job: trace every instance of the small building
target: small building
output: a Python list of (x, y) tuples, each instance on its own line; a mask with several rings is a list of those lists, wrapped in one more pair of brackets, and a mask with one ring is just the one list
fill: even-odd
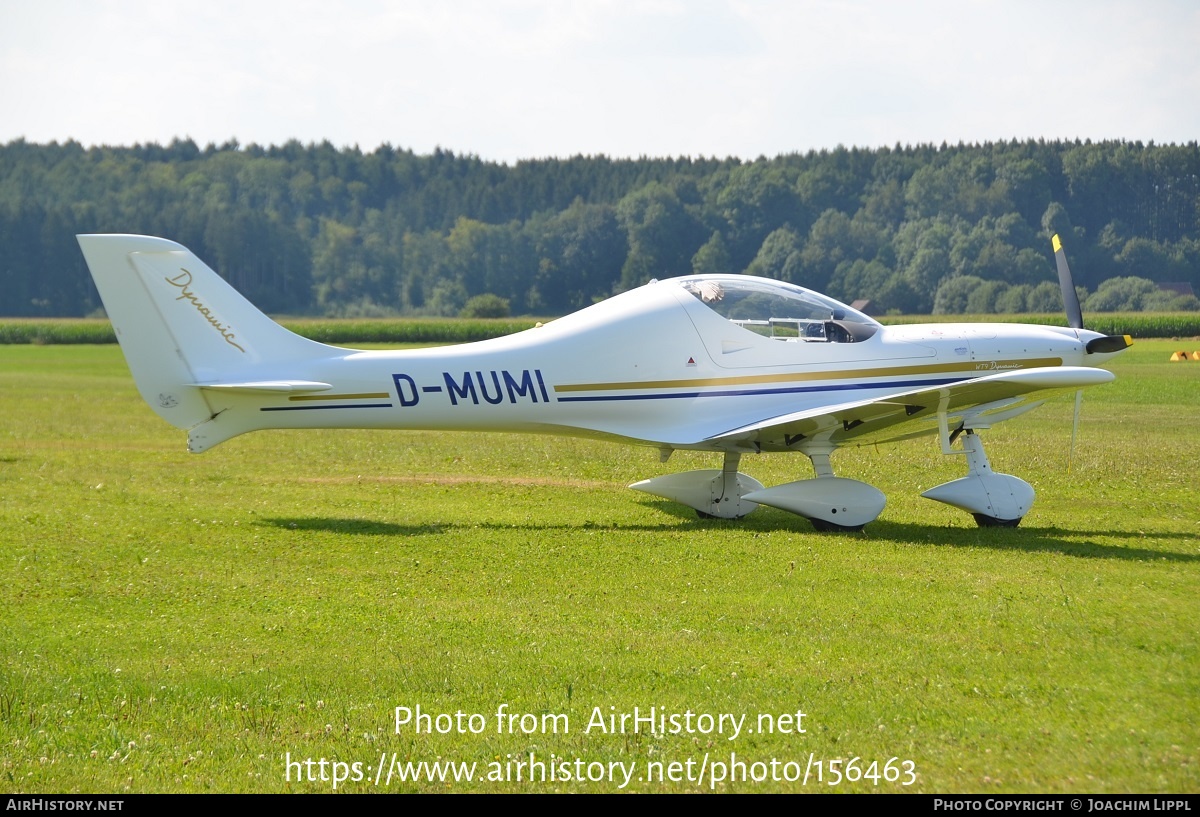
[(1178, 296), (1195, 296), (1195, 292), (1190, 282), (1173, 282), (1169, 283), (1158, 283), (1159, 290), (1170, 292)]
[(877, 311), (873, 308), (871, 299), (859, 299), (854, 301), (850, 304), (851, 308), (872, 317), (877, 317)]

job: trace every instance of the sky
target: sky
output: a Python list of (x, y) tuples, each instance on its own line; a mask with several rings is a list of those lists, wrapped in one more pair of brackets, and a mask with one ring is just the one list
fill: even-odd
[(1193, 0), (956, 0), (501, 0), (195, 1), (155, 0), (0, 0), (0, 145), (16, 139), (122, 145), (190, 138), (199, 143), (280, 144), (291, 139), (372, 150), (383, 143), (425, 154), (439, 148), (502, 162), (578, 155), (759, 157), (835, 147), (1027, 139), (1119, 139), (1175, 143), (1200, 140), (1200, 3)]

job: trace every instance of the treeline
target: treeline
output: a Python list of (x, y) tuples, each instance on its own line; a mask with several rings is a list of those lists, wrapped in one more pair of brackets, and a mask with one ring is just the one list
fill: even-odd
[(1048, 235), (1061, 234), (1087, 310), (1200, 309), (1200, 300), (1159, 289), (1157, 282), (1185, 282), (1200, 291), (1200, 146), (1113, 142), (1019, 142), (820, 151), (755, 160), (575, 157), (498, 164), (441, 150), (425, 156), (383, 145), (372, 152), (293, 142), (281, 146), (172, 144), (85, 148), (77, 143), (38, 145), (19, 140), (0, 147), (0, 314), (14, 316), (85, 316), (101, 306), (73, 236), (82, 232), (134, 232), (166, 236), (187, 245), (267, 312), (332, 316), (562, 314), (646, 281), (695, 272), (744, 272), (792, 281), (848, 301), (866, 297), (878, 312), (1052, 312), (1061, 309)]

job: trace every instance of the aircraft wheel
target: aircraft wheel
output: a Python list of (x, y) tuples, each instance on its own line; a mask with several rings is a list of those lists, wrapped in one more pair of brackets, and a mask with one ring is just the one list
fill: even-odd
[(984, 514), (976, 513), (973, 516), (979, 527), (995, 527), (1014, 528), (1018, 526), (1023, 517), (1019, 517), (1014, 519), (1002, 519)]
[(745, 515), (730, 517), (717, 516), (697, 509), (696, 511), (697, 517), (703, 520), (717, 520), (736, 521), (745, 518)]
[(824, 533), (861, 533), (866, 525), (846, 526), (824, 520), (813, 518), (808, 518), (816, 531)]

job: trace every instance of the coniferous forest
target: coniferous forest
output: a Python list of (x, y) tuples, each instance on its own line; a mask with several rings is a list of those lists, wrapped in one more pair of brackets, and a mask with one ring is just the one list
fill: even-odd
[(76, 142), (35, 144), (19, 140), (0, 146), (0, 316), (81, 316), (101, 307), (73, 235), (86, 232), (147, 233), (183, 242), (266, 312), (336, 316), (562, 314), (652, 279), (701, 272), (739, 272), (788, 280), (844, 300), (869, 299), (877, 313), (1054, 312), (1062, 308), (1048, 236), (1061, 234), (1087, 311), (1200, 309), (1196, 296), (1160, 289), (1159, 283), (1184, 282), (1200, 292), (1200, 145), (1035, 141), (838, 149), (754, 160), (577, 157), (502, 164), (441, 150), (425, 156), (384, 145), (371, 152), (295, 141), (279, 146), (197, 145), (192, 141), (87, 149)]

